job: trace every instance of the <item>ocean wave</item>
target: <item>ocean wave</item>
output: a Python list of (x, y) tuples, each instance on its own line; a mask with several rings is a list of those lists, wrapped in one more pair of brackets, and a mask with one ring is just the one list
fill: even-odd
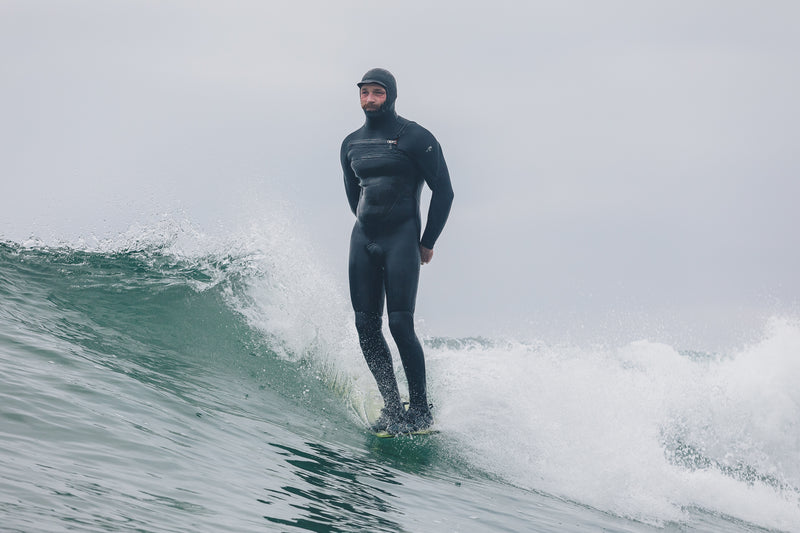
[[(729, 353), (680, 352), (667, 345), (643, 341), (616, 347), (587, 347), (480, 337), (424, 338), (437, 423), (458, 457), (452, 464), (465, 464), (526, 490), (541, 491), (603, 511), (660, 526), (670, 522), (691, 524), (693, 512), (710, 513), (784, 530), (800, 524), (800, 426), (800, 398), (796, 384), (800, 378), (800, 325), (792, 318), (775, 318), (767, 325), (761, 341)], [(211, 412), (239, 413), (245, 390), (262, 389), (301, 408), (312, 423), (348, 425), (356, 433), (379, 406), (374, 384), (361, 358), (348, 304), (307, 244), (288, 223), (258, 224), (233, 240), (209, 239), (182, 224), (136, 233), (103, 243), (48, 246), (38, 242), (0, 243), (0, 344), (11, 353), (40, 353), (47, 359), (68, 365), (77, 358), (190, 403), (199, 417)], [(243, 385), (232, 388), (221, 383), (226, 379)]]

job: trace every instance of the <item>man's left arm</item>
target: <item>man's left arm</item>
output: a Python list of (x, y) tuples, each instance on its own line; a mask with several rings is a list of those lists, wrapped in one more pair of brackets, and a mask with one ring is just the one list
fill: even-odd
[(416, 158), (425, 180), (432, 192), (425, 229), (420, 242), (420, 248), (423, 264), (429, 262), (432, 257), (434, 245), (445, 225), (449, 215), (454, 196), (447, 166), (440, 145), (428, 131), (421, 127), (422, 133), (420, 142), (414, 144), (417, 152)]

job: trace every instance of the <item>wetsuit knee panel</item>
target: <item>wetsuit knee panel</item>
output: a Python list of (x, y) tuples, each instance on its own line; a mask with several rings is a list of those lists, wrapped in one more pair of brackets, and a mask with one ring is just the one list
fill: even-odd
[(355, 312), (355, 325), (360, 336), (368, 336), (380, 333), (382, 326), (382, 316), (373, 313), (361, 312)]
[(389, 317), (388, 319), (390, 331), (397, 342), (417, 340), (416, 339), (413, 320), (413, 313), (406, 311), (394, 311), (389, 313)]

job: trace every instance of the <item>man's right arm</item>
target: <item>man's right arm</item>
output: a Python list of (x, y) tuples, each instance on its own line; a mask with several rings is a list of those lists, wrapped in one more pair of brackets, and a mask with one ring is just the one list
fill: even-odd
[(343, 142), (340, 151), (340, 160), (343, 172), (345, 189), (349, 205), (353, 214), (356, 214), (360, 192), (360, 186), (357, 178), (354, 173), (347, 156), (348, 148), (348, 137)]

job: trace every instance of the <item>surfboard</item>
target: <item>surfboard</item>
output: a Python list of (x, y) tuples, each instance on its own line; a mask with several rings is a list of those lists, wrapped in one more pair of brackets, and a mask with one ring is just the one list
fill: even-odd
[(400, 433), (396, 434), (383, 431), (379, 431), (374, 433), (375, 436), (379, 438), (411, 437), (416, 436), (429, 435), (439, 433), (439, 431), (432, 428), (426, 429), (409, 433)]

